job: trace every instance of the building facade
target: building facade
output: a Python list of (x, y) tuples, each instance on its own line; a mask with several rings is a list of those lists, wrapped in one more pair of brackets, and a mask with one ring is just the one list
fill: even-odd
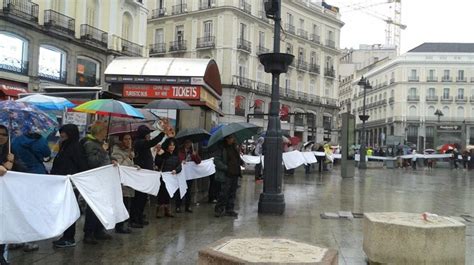
[(105, 88), (104, 76), (103, 72), (110, 61), (117, 56), (143, 56), (147, 54), (144, 46), (146, 38), (146, 31), (140, 30), (146, 23), (148, 12), (142, 0), (99, 1), (93, 0), (2, 0), (0, 16), (0, 84), (4, 88), (20, 88), (30, 92), (42, 91), (44, 87), (55, 86), (73, 87), (78, 86), (101, 86)]
[[(425, 43), (400, 56), (367, 72), (364, 76), (369, 79), (373, 89), (367, 91), (366, 110), (370, 117), (366, 125), (367, 130), (366, 138), (369, 146), (382, 146), (386, 144), (397, 144), (388, 142), (389, 136), (399, 136), (395, 139), (417, 146), (418, 150), (433, 148), (445, 143), (455, 143), (465, 146), (469, 144), (474, 144), (474, 84), (474, 43)], [(352, 86), (356, 88), (353, 97), (352, 112), (357, 115), (363, 114), (363, 89), (357, 86), (358, 80), (354, 80)], [(357, 127), (361, 128), (361, 122), (357, 119)]]
[[(150, 13), (148, 21), (148, 33), (149, 53), (151, 57), (213, 58), (218, 64), (223, 88), (221, 106), (224, 116), (218, 121), (224, 123), (248, 120), (264, 128), (267, 128), (267, 115), (269, 108), (271, 89), (271, 75), (264, 72), (263, 68), (258, 59), (259, 54), (273, 51), (273, 22), (266, 18), (262, 1), (228, 0), (174, 1), (157, 0), (147, 2)], [(344, 26), (338, 13), (308, 1), (292, 0), (282, 2), (282, 32), (281, 51), (295, 55), (295, 60), (288, 73), (280, 76), (280, 86), (282, 125), (284, 133), (297, 136), (303, 140), (314, 139), (319, 142), (326, 141), (336, 141), (337, 137), (334, 120), (337, 116), (338, 109), (337, 100), (337, 78), (340, 27)]]

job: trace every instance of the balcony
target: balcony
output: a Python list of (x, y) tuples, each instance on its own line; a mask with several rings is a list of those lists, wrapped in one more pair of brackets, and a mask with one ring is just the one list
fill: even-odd
[(428, 102), (438, 102), (439, 98), (438, 96), (426, 96), (425, 101)]
[(203, 10), (210, 9), (216, 7), (216, 1), (214, 0), (201, 0), (199, 6), (199, 10)]
[(187, 44), (186, 40), (179, 40), (175, 41), (171, 41), (169, 45), (169, 52), (182, 52), (187, 50)]
[(176, 5), (172, 6), (172, 15), (174, 15), (183, 14), (188, 12), (187, 9), (187, 4), (179, 4), (181, 5)]
[(251, 3), (250, 5), (247, 1), (243, 0), (240, 0), (239, 4), (239, 8), (244, 12), (250, 14), (251, 14)]
[(461, 97), (459, 96), (455, 98), (455, 102), (458, 103), (463, 103), (467, 102), (467, 98), (463, 96)]
[(388, 104), (393, 104), (394, 102), (394, 97), (390, 97), (388, 101), (390, 103)]
[(285, 29), (288, 33), (293, 34), (295, 34), (295, 26), (291, 24), (286, 23), (285, 25)]
[(288, 88), (286, 92), (287, 96), (287, 97), (295, 99), (297, 99), (296, 93), (297, 94), (295, 90), (289, 89)]
[(258, 14), (258, 18), (263, 21), (267, 23), (269, 23), (269, 20), (266, 16), (266, 12), (264, 11), (259, 11)]
[(162, 54), (166, 53), (166, 44), (164, 43), (156, 43), (154, 44), (150, 44), (149, 49), (150, 49), (149, 54), (150, 52), (150, 55)]
[(443, 76), (442, 78), (442, 82), (452, 82), (452, 77), (448, 76)]
[(74, 36), (75, 32), (75, 19), (72, 18), (62, 14), (53, 10), (45, 10), (44, 21), (44, 25), (48, 30), (52, 30), (64, 33), (65, 34), (72, 36)]
[(412, 102), (416, 102), (420, 101), (420, 96), (414, 95), (411, 95), (407, 96), (407, 101)]
[(125, 55), (134, 57), (136, 56), (141, 57), (143, 53), (143, 46), (140, 45), (130, 41), (126, 40), (115, 35), (112, 35), (115, 43), (120, 47), (120, 52)]
[(302, 59), (298, 59), (296, 63), (296, 68), (299, 70), (303, 71), (307, 71), (308, 67), (308, 63)]
[(241, 38), (238, 38), (237, 41), (237, 49), (239, 49), (249, 53), (251, 53), (251, 42)]
[(80, 27), (80, 39), (88, 43), (91, 43), (96, 44), (103, 47), (103, 48), (107, 48), (108, 42), (108, 33), (91, 26), (87, 24), (82, 24)]
[(233, 78), (233, 85), (235, 85), (239, 87), (248, 89), (252, 89), (254, 82), (253, 80), (243, 77), (234, 75)]
[(311, 34), (310, 39), (312, 42), (320, 44), (320, 36), (316, 34)]
[(257, 82), (255, 88), (255, 90), (263, 93), (271, 94), (272, 88), (271, 90), (271, 85), (265, 83), (259, 82)]
[(3, 13), (13, 19), (25, 20), (29, 22), (38, 23), (39, 5), (31, 2), (27, 0), (3, 0)]
[(390, 80), (390, 84), (396, 83), (395, 82), (395, 78), (391, 78)]
[(198, 49), (208, 49), (215, 48), (215, 36), (207, 36), (205, 37), (197, 38), (197, 42), (196, 47)]
[(164, 17), (167, 15), (166, 8), (160, 8), (158, 9), (154, 9), (152, 12), (152, 14), (151, 18), (153, 19), (157, 18)]
[(467, 82), (467, 78), (463, 77), (457, 77), (456, 80), (456, 82)]
[(320, 74), (320, 66), (316, 64), (313, 63), (309, 65), (309, 72), (311, 73)]
[(441, 102), (451, 102), (453, 101), (453, 97), (451, 96), (444, 96), (442, 97), (441, 98)]
[(326, 46), (331, 48), (335, 48), (335, 42), (336, 41), (327, 39), (326, 42)]
[(0, 71), (4, 71), (14, 73), (25, 75), (28, 75), (28, 61), (18, 61), (17, 59), (13, 58), (8, 58), (8, 54), (7, 56), (4, 56), (0, 62)]
[(265, 53), (269, 53), (270, 51), (269, 49), (264, 47), (265, 46), (258, 45), (257, 47), (257, 51), (256, 53), (257, 55)]
[(327, 69), (326, 67), (324, 75), (327, 77), (335, 78), (335, 72), (334, 68)]
[(426, 82), (438, 82), (438, 78), (433, 76), (428, 76), (426, 80)]
[(408, 82), (419, 82), (419, 76), (409, 76), (408, 78)]
[(299, 36), (305, 39), (308, 39), (308, 32), (306, 30), (302, 29), (298, 29), (298, 36)]

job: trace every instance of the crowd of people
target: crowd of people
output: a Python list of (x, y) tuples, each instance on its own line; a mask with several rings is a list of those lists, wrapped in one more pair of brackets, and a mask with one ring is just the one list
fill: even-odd
[[(174, 132), (166, 134), (162, 132), (151, 138), (152, 131), (147, 125), (142, 125), (134, 132), (119, 134), (118, 143), (110, 147), (106, 141), (108, 137), (107, 122), (97, 121), (91, 125), (87, 134), (81, 140), (78, 127), (73, 124), (63, 125), (59, 130), (60, 140), (58, 153), (54, 158), (50, 172), (46, 168), (44, 162), (50, 159), (51, 151), (45, 138), (33, 129), (28, 133), (15, 138), (10, 145), (9, 140), (9, 132), (7, 127), (0, 125), (0, 177), (5, 177), (8, 171), (14, 171), (38, 174), (70, 175), (111, 164), (118, 165), (132, 166), (142, 169), (170, 172), (175, 175), (180, 173), (182, 164), (192, 162), (197, 164), (201, 163), (201, 155), (195, 151), (191, 140), (178, 141), (174, 136)], [(216, 169), (215, 176), (210, 176), (209, 201), (215, 203), (215, 217), (230, 216), (234, 217), (238, 215), (234, 208), (238, 178), (241, 177), (241, 167), (243, 163), (240, 157), (239, 148), (233, 135), (228, 135), (206, 156), (213, 156)], [(145, 207), (151, 195), (122, 186), (123, 202), (130, 214), (130, 219), (116, 224), (115, 232), (119, 234), (129, 234), (134, 229), (144, 228), (149, 222), (144, 212)], [(178, 190), (174, 196), (170, 196), (162, 179), (161, 184), (156, 200), (156, 218), (166, 217), (171, 218), (180, 212), (192, 213), (191, 202), (191, 192), (187, 192), (182, 199)], [(86, 205), (83, 231), (85, 244), (96, 245), (101, 241), (111, 239), (112, 235), (108, 233), (90, 207)], [(53, 246), (57, 248), (75, 247), (76, 224), (74, 223), (65, 231), (61, 237), (53, 242)], [(8, 245), (8, 249), (22, 248), (26, 251), (33, 251), (38, 249), (38, 245), (33, 242), (18, 244)], [(0, 245), (0, 265), (9, 264), (3, 255), (6, 245)], [(192, 189), (194, 180), (187, 180), (188, 189)], [(174, 200), (175, 210), (171, 209), (171, 201)], [(75, 190), (76, 200), (81, 195)]]

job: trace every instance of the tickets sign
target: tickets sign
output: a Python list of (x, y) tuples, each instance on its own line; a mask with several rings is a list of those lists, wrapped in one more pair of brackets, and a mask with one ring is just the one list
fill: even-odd
[(172, 85), (159, 85), (137, 84), (124, 84), (123, 89), (123, 97), (140, 98), (161, 98), (184, 99), (200, 99), (200, 97), (202, 86), (194, 86)]

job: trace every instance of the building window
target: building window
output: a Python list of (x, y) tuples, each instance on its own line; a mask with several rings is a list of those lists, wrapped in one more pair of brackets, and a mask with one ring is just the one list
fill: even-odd
[(303, 92), (304, 88), (303, 87), (303, 81), (302, 79), (298, 79), (297, 84), (297, 91), (299, 92)]
[(450, 108), (448, 106), (444, 106), (442, 111), (445, 117), (449, 117), (451, 116), (450, 113)]
[(330, 130), (331, 128), (331, 116), (327, 115), (324, 115), (323, 118), (323, 128), (326, 130)]
[(450, 77), (450, 70), (444, 70), (443, 80), (448, 80)]
[(98, 21), (99, 8), (98, 5), (97, 0), (87, 0), (86, 11), (86, 23), (91, 26), (96, 27), (98, 27), (97, 23)]
[(287, 22), (289, 25), (293, 25), (293, 15), (291, 13), (287, 13)]
[(207, 39), (213, 36), (213, 21), (209, 21), (204, 21), (203, 24), (204, 31), (203, 32), (203, 37)]
[(416, 106), (410, 106), (409, 111), (409, 116), (410, 116), (412, 117), (417, 116), (417, 110)]
[(443, 93), (443, 99), (449, 99), (450, 89), (448, 88), (444, 88)]
[(464, 80), (464, 70), (458, 70), (458, 75), (457, 80), (462, 81)]
[(263, 76), (263, 72), (264, 70), (262, 65), (260, 65), (257, 67), (256, 80), (258, 82), (263, 82), (264, 80)]
[(240, 32), (239, 30), (240, 37), (242, 40), (246, 40), (247, 38), (246, 39), (247, 35), (247, 25), (243, 23), (240, 23)]
[(28, 48), (28, 42), (25, 40), (15, 35), (4, 32), (0, 32), (0, 70), (24, 74), (28, 74), (28, 60), (27, 62), (28, 54), (27, 55)]
[(435, 80), (435, 70), (434, 69), (430, 69), (429, 71), (429, 75), (428, 80)]
[(436, 93), (435, 88), (429, 88), (428, 91), (428, 97), (432, 98), (436, 96)]
[(459, 88), (458, 91), (457, 98), (460, 99), (464, 99), (464, 90), (463, 88)]
[(132, 33), (133, 19), (129, 12), (127, 12), (123, 14), (122, 29), (122, 38), (126, 40), (132, 40)]
[(235, 109), (235, 115), (240, 116), (245, 116), (245, 108), (246, 98), (243, 96), (238, 95), (238, 96), (235, 97), (234, 105)]
[(415, 98), (417, 95), (417, 88), (413, 87), (411, 89), (410, 87), (409, 93), (409, 97), (411, 98)]
[(176, 41), (180, 43), (184, 41), (184, 26), (182, 25), (178, 25), (180, 26), (176, 26), (175, 38), (175, 42)]
[(462, 118), (464, 118), (465, 117), (464, 112), (464, 108), (461, 106), (460, 105), (457, 109), (457, 117)]
[(78, 57), (77, 60), (76, 83), (76, 85), (81, 86), (96, 86), (100, 84), (100, 63), (96, 61), (86, 57)]
[(312, 94), (316, 94), (316, 82), (313, 78), (312, 80), (311, 78), (309, 88), (309, 93)]
[[(254, 102), (254, 113), (257, 114), (263, 114), (265, 109), (265, 102), (263, 100), (257, 99)], [(262, 115), (261, 117), (263, 117)]]
[(156, 29), (155, 32), (155, 42), (156, 44), (160, 44), (164, 43), (165, 39), (164, 41), (164, 30), (162, 29)]
[(429, 106), (427, 112), (428, 110), (427, 115), (428, 116), (433, 117), (436, 115), (433, 113), (437, 112), (435, 110), (435, 107), (433, 106)]
[(288, 43), (287, 42), (287, 46), (286, 53), (291, 54), (293, 54), (293, 48), (292, 44)]
[(44, 46), (40, 46), (38, 76), (41, 78), (57, 82), (61, 82), (66, 83), (66, 53), (54, 47), (46, 45), (42, 45)]

